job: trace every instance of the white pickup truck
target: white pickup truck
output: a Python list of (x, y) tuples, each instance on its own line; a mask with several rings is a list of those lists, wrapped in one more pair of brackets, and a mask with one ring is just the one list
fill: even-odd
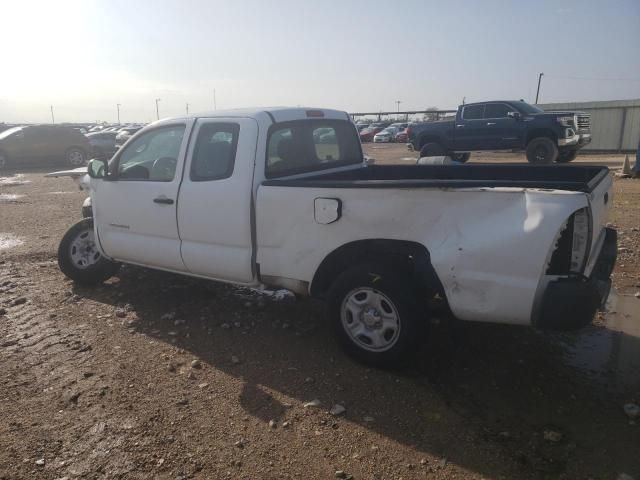
[(575, 328), (588, 324), (607, 297), (616, 256), (616, 231), (605, 227), (613, 183), (606, 167), (484, 164), (452, 165), (373, 165), (365, 162), (356, 128), (346, 112), (325, 109), (271, 108), (267, 109), (216, 111), (212, 114), (166, 119), (148, 126), (131, 138), (110, 161), (91, 160), (86, 180), (91, 197), (92, 215), (72, 227), (61, 241), (58, 254), (61, 271), (78, 283), (100, 283), (114, 274), (121, 262), (247, 286), (276, 286), (327, 300), (337, 337), (350, 353), (369, 363), (384, 365), (396, 362), (420, 345), (438, 302), (454, 319), (515, 324), (547, 328)]

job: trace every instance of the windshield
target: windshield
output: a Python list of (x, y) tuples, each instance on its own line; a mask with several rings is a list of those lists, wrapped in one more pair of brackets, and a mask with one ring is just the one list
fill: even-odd
[(350, 122), (339, 120), (303, 120), (282, 123), (273, 125), (269, 132), (267, 157), (265, 172), (267, 178), (277, 177), (333, 168), (340, 166), (363, 163), (363, 156), (359, 140), (354, 125)]
[(545, 111), (540, 108), (536, 106), (534, 106), (522, 101), (518, 102), (515, 102), (515, 105), (522, 113), (529, 114), (543, 113)]
[(22, 130), (23, 127), (13, 127), (0, 133), (0, 140), (8, 137), (14, 133), (18, 132), (18, 131)]

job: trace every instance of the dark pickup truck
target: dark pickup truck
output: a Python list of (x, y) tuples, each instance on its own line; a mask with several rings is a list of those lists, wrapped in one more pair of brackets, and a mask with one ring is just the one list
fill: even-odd
[(578, 150), (591, 141), (590, 124), (590, 116), (584, 113), (568, 111), (546, 112), (539, 108), (520, 101), (493, 101), (463, 105), (458, 107), (455, 120), (448, 120), (410, 124), (408, 131), (409, 148), (420, 152), (420, 157), (448, 155), (458, 161), (465, 162), (473, 151), (517, 150), (526, 152), (529, 163), (546, 164), (555, 162), (564, 163), (572, 161), (576, 156)]

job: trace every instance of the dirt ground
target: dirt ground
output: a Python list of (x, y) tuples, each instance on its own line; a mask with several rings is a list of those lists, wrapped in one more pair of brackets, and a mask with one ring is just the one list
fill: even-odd
[[(581, 332), (554, 334), (507, 326), (434, 323), (421, 352), (411, 366), (399, 371), (371, 370), (345, 357), (331, 337), (322, 304), (304, 299), (283, 298), (129, 266), (100, 288), (80, 288), (65, 279), (56, 266), (57, 243), (68, 227), (79, 219), (83, 196), (68, 179), (44, 179), (41, 170), (0, 178), (0, 479), (120, 478), (125, 479), (277, 479), (327, 479), (331, 478), (380, 479), (615, 479), (623, 472), (640, 479), (640, 420), (627, 418), (622, 405), (640, 402), (640, 300), (632, 295), (640, 289), (640, 180), (616, 179), (612, 223), (619, 228), (621, 249), (609, 311)], [(412, 155), (398, 145), (366, 146), (377, 161), (403, 162)], [(620, 158), (579, 157), (579, 161), (620, 163)], [(477, 160), (514, 161), (519, 156), (472, 157)], [(328, 413), (333, 404), (343, 404), (347, 411), (338, 417)], [(304, 407), (305, 402), (320, 400), (319, 407)]]

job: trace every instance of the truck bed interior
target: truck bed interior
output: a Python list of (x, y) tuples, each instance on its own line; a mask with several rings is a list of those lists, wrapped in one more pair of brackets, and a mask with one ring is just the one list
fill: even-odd
[(374, 165), (340, 172), (322, 173), (301, 178), (289, 179), (271, 179), (262, 183), (266, 186), (276, 186), (330, 188), (469, 188), (492, 187), (511, 187), (566, 190), (570, 191), (591, 192), (610, 171), (607, 166), (501, 164), (465, 164), (463, 165)]

